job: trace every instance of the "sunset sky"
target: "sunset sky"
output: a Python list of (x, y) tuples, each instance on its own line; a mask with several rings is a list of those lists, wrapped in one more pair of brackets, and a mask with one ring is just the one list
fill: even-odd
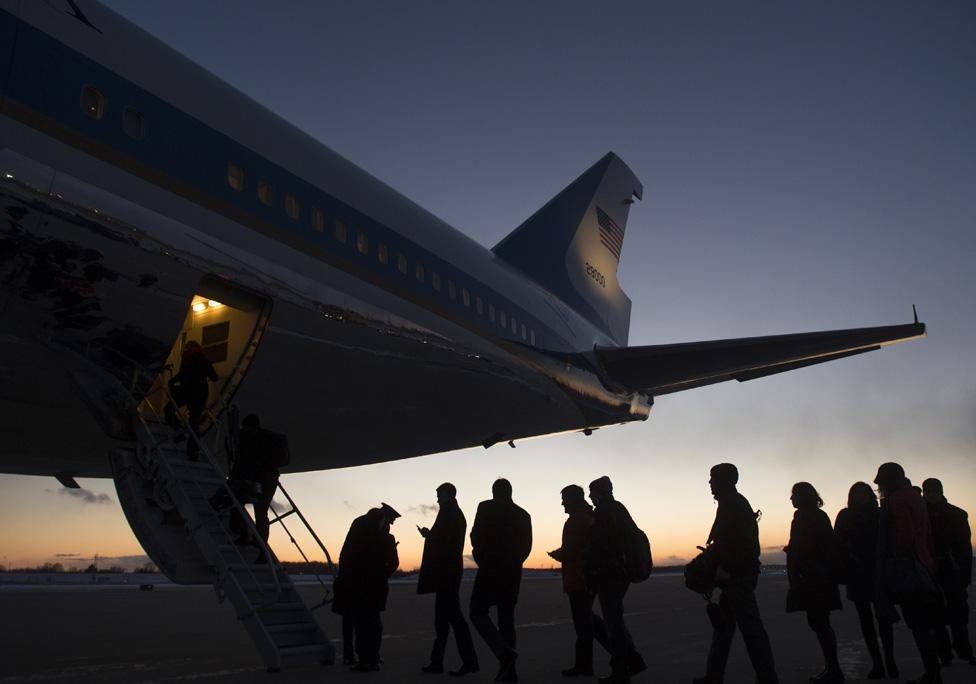
[[(511, 479), (517, 501), (533, 517), (535, 540), (530, 565), (549, 566), (545, 552), (558, 546), (563, 517), (559, 489), (605, 475), (651, 539), (658, 564), (687, 560), (706, 536), (715, 510), (707, 485), (709, 466), (725, 460), (739, 464), (742, 491), (762, 513), (762, 546), (781, 548), (789, 531), (791, 484), (807, 479), (821, 491), (831, 518), (844, 504), (850, 483), (872, 480), (879, 462), (898, 460), (914, 481), (942, 477), (949, 500), (976, 514), (976, 154), (976, 7), (971, 2), (921, 3), (884, 2), (793, 4), (510, 2), (489, 3), (143, 2), (113, 0), (111, 7), (489, 248), (609, 150), (618, 153), (644, 183), (644, 201), (632, 206), (620, 268), (621, 284), (633, 301), (630, 344), (641, 345), (911, 322), (911, 304), (930, 328), (927, 339), (755, 382), (726, 384), (660, 397), (646, 423), (536, 440), (359, 468), (285, 476), (284, 482), (336, 556), (351, 518), (384, 500), (404, 514), (394, 527), (404, 568), (418, 564), (422, 541), (413, 526), (433, 522), (434, 488), (446, 479), (456, 483), (468, 521), (498, 475)], [(82, 480), (88, 495), (66, 494), (53, 478), (0, 475), (0, 564), (11, 566), (57, 560), (57, 555), (141, 556), (109, 480)], [(278, 532), (273, 545), (286, 560), (298, 557)]]

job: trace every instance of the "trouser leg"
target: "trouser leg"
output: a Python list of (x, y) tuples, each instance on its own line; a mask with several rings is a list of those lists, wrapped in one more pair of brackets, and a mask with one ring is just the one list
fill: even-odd
[(435, 595), (435, 639), (431, 649), (430, 662), (433, 665), (443, 665), (444, 655), (450, 630), (450, 622), (448, 614), (448, 596), (438, 591)]
[(516, 651), (516, 635), (514, 618), (515, 602), (508, 600), (500, 600), (496, 607), (498, 619), (498, 631), (502, 640), (512, 651)]
[(598, 595), (609, 638), (612, 674), (616, 677), (629, 678), (629, 667), (635, 651), (632, 639), (626, 627), (623, 616), (623, 600), (630, 583), (622, 580), (607, 580), (600, 583)]
[(373, 610), (362, 610), (357, 613), (356, 617), (355, 634), (356, 650), (360, 662), (364, 664), (378, 664), (380, 644), (382, 635), (382, 625), (379, 611)]
[(879, 647), (877, 633), (875, 627), (875, 621), (871, 603), (866, 601), (856, 601), (855, 605), (863, 638), (870, 656), (872, 660), (873, 668), (883, 667), (881, 651)]
[(959, 658), (967, 661), (972, 659), (974, 654), (969, 635), (969, 627), (970, 611), (968, 601), (968, 587), (961, 587), (946, 592), (946, 618), (952, 633), (952, 647)]
[(495, 656), (500, 661), (511, 656), (511, 647), (506, 644), (491, 619), (489, 613), (490, 604), (480, 597), (472, 596), (469, 611), (472, 624)]
[(265, 481), (261, 483), (261, 492), (253, 504), (255, 524), (256, 529), (260, 537), (266, 542), (268, 541), (270, 532), (269, 510), (276, 487), (276, 481)]
[(807, 610), (808, 624), (815, 633), (821, 648), (827, 670), (836, 672), (840, 670), (838, 657), (836, 636), (830, 624), (829, 617), (829, 611), (825, 609)]
[(750, 660), (756, 673), (757, 681), (765, 684), (778, 681), (775, 669), (773, 654), (768, 636), (761, 619), (755, 595), (757, 576), (734, 579), (723, 593), (723, 598), (728, 598), (732, 604), (732, 609), (738, 629), (742, 633)]
[(713, 684), (717, 684), (723, 681), (732, 641), (736, 630), (735, 614), (733, 610), (733, 602), (728, 598), (727, 591), (723, 589), (718, 604), (723, 616), (722, 624), (714, 628), (706, 665), (706, 679)]
[(922, 600), (901, 603), (902, 613), (907, 625), (911, 630), (926, 673), (932, 675), (937, 675), (940, 671), (936, 633), (935, 615), (932, 607)]
[(586, 589), (568, 594), (576, 638), (575, 645), (575, 668), (583, 670), (592, 670), (593, 662), (594, 622), (592, 608), (592, 597)]
[(444, 615), (450, 627), (454, 633), (456, 645), (463, 664), (470, 665), (477, 665), (478, 661), (470, 630), (461, 610), (458, 592), (456, 590), (436, 594), (444, 606)]
[(885, 660), (885, 666), (888, 671), (889, 677), (897, 668), (894, 651), (893, 620), (882, 617), (879, 613), (877, 605), (875, 605), (875, 614), (877, 618), (878, 631)]
[(352, 615), (347, 611), (342, 617), (343, 651), (343, 658), (345, 662), (351, 662), (355, 660), (355, 621)]

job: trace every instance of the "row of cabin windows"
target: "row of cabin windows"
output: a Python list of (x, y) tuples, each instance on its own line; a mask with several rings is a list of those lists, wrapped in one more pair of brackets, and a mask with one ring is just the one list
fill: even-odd
[[(81, 110), (92, 119), (101, 120), (105, 117), (106, 103), (104, 96), (98, 89), (90, 85), (85, 85), (82, 89), (80, 100)], [(142, 140), (145, 136), (145, 123), (143, 113), (129, 106), (125, 106), (122, 111), (122, 129), (130, 137), (137, 140)]]

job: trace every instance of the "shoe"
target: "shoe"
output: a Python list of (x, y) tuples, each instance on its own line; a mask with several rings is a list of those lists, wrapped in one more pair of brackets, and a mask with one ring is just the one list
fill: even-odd
[(594, 675), (592, 667), (588, 668), (578, 666), (574, 666), (571, 668), (565, 669), (561, 671), (562, 676), (567, 677), (588, 676)]
[(350, 668), (350, 671), (355, 672), (375, 672), (380, 670), (379, 665), (375, 663), (367, 663), (361, 662)]
[(476, 662), (471, 664), (462, 664), (462, 666), (456, 670), (449, 671), (449, 675), (455, 677), (461, 677), (470, 673), (475, 673), (480, 670), (479, 666)]
[(876, 665), (867, 673), (866, 678), (870, 680), (874, 680), (885, 679), (886, 675), (885, 668), (879, 664)]
[(343, 657), (343, 665), (348, 666), (353, 666), (357, 664), (357, 661), (355, 657)]
[(431, 663), (420, 668), (423, 673), (434, 674), (441, 674), (445, 671), (442, 664)]
[(825, 669), (824, 671), (817, 675), (810, 677), (810, 681), (816, 684), (843, 684), (845, 680), (844, 674), (841, 670)]
[(515, 664), (517, 657), (517, 653), (513, 650), (510, 654), (500, 661), (498, 673), (494, 679), (497, 682), (517, 682), (518, 680)]

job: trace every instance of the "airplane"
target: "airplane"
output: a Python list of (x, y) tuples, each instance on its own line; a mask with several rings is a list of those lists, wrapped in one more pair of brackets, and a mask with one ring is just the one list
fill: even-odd
[(630, 207), (644, 193), (638, 178), (618, 156), (609, 152), (491, 249), (485, 248), (117, 14), (91, 0), (0, 1), (0, 257), (2, 374), (0, 472), (73, 478), (113, 476), (107, 453), (130, 438), (133, 407), (159, 402), (163, 378), (191, 339), (200, 343), (221, 377), (211, 393), (209, 426), (233, 403), (259, 414), (289, 438), (293, 453), (289, 473), (377, 463), (552, 434), (646, 420), (659, 396), (729, 380), (748, 381), (870, 351), (926, 335), (921, 323), (748, 338), (628, 347), (631, 304), (617, 277)]

